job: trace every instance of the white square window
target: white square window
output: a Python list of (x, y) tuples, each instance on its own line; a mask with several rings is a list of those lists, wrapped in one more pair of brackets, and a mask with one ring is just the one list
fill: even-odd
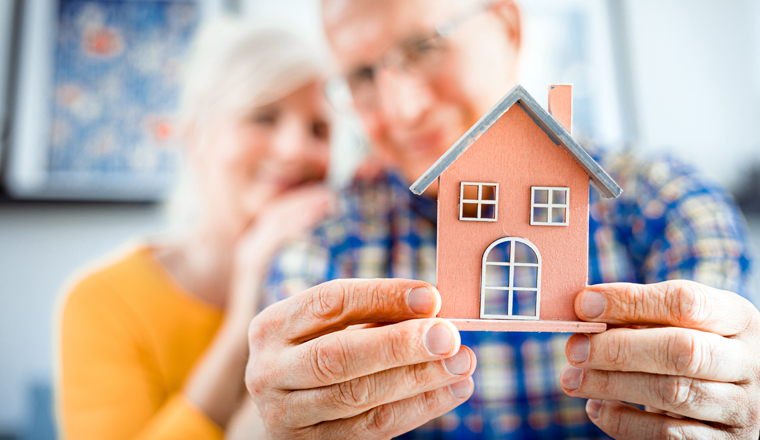
[(459, 219), (463, 221), (480, 221), (493, 222), (497, 221), (498, 213), (498, 184), (492, 183), (484, 183), (462, 182), (460, 188)]
[(531, 187), (531, 202), (530, 225), (559, 226), (567, 226), (569, 221), (569, 188), (563, 187)]

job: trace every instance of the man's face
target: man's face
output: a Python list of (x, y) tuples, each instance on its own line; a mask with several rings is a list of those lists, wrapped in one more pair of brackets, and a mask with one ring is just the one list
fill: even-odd
[(354, 100), (366, 130), (378, 152), (398, 166), (410, 183), (419, 177), (516, 82), (516, 62), (520, 39), (519, 13), (510, 1), (499, 2), (489, 11), (474, 14), (441, 43), (441, 55), (435, 60), (434, 68), (423, 71), (378, 63), (415, 41), (423, 41), (434, 32), (437, 24), (466, 14), (473, 2), (449, 0), (323, 0), (323, 12), (326, 31), (342, 73), (349, 78), (374, 67), (371, 79), (365, 73), (362, 98)]

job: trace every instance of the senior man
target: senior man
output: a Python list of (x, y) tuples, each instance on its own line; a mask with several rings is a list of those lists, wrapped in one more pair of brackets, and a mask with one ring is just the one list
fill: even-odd
[[(441, 298), (431, 283), (435, 281), (436, 188), (423, 197), (413, 197), (407, 188), (517, 81), (516, 65), (521, 39), (521, 16), (512, 1), (490, 1), (480, 10), (458, 0), (323, 0), (323, 16), (328, 37), (374, 148), (395, 168), (376, 179), (356, 181), (342, 196), (337, 217), (321, 225), (310, 237), (284, 250), (272, 264), (265, 301), (273, 304), (253, 319), (249, 333), (251, 352), (246, 381), (272, 438), (388, 438), (405, 434), (411, 438), (597, 438), (606, 435), (625, 439), (694, 438), (706, 439), (758, 438), (760, 314), (748, 300), (748, 257), (744, 222), (723, 191), (706, 183), (686, 167), (669, 161), (648, 161), (591, 150), (626, 192), (616, 201), (590, 200), (590, 286), (578, 294), (574, 309), (581, 320), (612, 323), (610, 331), (591, 336), (511, 333), (460, 333), (449, 323), (436, 317)], [(620, 402), (646, 405), (646, 411)]]

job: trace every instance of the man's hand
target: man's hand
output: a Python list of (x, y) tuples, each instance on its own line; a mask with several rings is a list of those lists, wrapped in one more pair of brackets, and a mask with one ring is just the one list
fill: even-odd
[[(570, 364), (561, 373), (560, 383), (568, 396), (589, 398), (586, 409), (591, 421), (615, 439), (758, 439), (760, 406), (760, 313), (749, 301), (735, 294), (687, 281), (670, 281), (651, 285), (615, 283), (588, 287), (576, 297), (575, 312), (583, 320), (631, 327), (614, 328), (597, 335), (573, 335), (566, 345), (566, 355)], [(622, 402), (646, 405), (647, 412), (639, 410)]]
[(317, 286), (265, 309), (251, 323), (249, 330), (250, 356), (246, 373), (246, 385), (259, 409), (271, 437), (292, 439), (311, 438), (339, 438), (384, 439), (399, 435), (451, 410), (465, 401), (473, 391), (472, 374), (477, 363), (474, 354), (469, 348), (461, 346), (458, 330), (446, 320), (433, 318), (441, 308), (440, 295), (434, 287), (419, 281), (388, 279), (384, 280), (337, 280)]

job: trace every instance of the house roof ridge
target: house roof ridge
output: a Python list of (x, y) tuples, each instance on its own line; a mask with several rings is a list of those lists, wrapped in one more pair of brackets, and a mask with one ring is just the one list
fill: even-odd
[(535, 100), (519, 83), (506, 94), (487, 112), (424, 173), (409, 188), (415, 194), (421, 194), (455, 161), (488, 130), (515, 104), (519, 105), (556, 145), (563, 147), (588, 175), (593, 186), (604, 198), (617, 198), (623, 191), (618, 185), (585, 150), (575, 141), (567, 130), (542, 107)]

